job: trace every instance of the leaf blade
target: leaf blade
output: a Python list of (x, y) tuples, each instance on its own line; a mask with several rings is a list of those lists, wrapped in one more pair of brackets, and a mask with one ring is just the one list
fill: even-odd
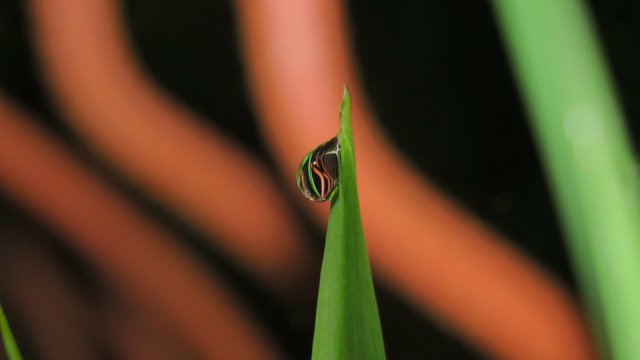
[(16, 343), (11, 330), (3, 309), (0, 304), (0, 332), (2, 335), (3, 344), (9, 360), (22, 360), (22, 356)]
[(591, 322), (600, 338), (600, 351), (616, 359), (638, 359), (640, 346), (637, 340), (640, 333), (640, 251), (638, 240), (640, 236), (640, 178), (631, 142), (626, 130), (624, 116), (597, 37), (596, 27), (584, 2), (579, 0), (545, 0), (527, 1), (493, 0), (494, 6), (530, 118), (530, 122), (546, 167), (577, 274), (591, 314)]
[(358, 201), (353, 140), (350, 115), (351, 102), (349, 93), (345, 85), (340, 107), (341, 119), (339, 137), (341, 152), (339, 179), (339, 188), (333, 198), (329, 218), (320, 282), (312, 358), (316, 360), (333, 359), (385, 359), (384, 345), (362, 223)]

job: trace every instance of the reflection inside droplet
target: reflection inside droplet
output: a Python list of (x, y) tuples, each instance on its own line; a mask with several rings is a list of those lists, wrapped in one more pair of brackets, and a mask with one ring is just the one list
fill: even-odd
[(302, 194), (307, 198), (313, 201), (324, 201), (328, 200), (336, 189), (339, 177), (340, 146), (337, 137), (334, 138), (320, 145), (304, 157), (299, 167), (297, 175), (297, 185)]

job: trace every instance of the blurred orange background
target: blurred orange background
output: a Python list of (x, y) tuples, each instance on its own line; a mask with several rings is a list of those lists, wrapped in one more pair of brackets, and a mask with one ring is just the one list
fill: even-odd
[[(336, 134), (342, 83), (349, 84), (354, 100), (353, 115), (361, 211), (374, 273), (387, 354), (390, 359), (594, 359), (592, 344), (545, 182), (488, 2), (378, 2), (326, 0), (217, 2), (213, 1), (9, 0), (0, 4), (0, 296), (25, 358), (44, 359), (300, 359), (310, 357), (315, 302), (328, 204), (307, 203), (297, 191), (294, 172), (306, 152)], [(629, 49), (623, 35), (635, 25), (617, 15), (621, 9), (593, 2), (600, 22), (617, 21), (603, 30), (617, 76), (633, 73), (618, 56)], [(623, 93), (637, 91), (630, 80), (620, 80)]]

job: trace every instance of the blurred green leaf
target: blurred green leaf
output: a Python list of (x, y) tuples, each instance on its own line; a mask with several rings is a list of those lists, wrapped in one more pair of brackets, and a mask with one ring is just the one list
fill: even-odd
[(8, 322), (3, 310), (2, 306), (0, 304), (0, 331), (2, 335), (3, 343), (6, 352), (9, 360), (22, 360), (22, 357), (20, 353), (14, 338)]
[(341, 124), (338, 136), (341, 148), (341, 155), (339, 177), (339, 188), (333, 196), (327, 231), (325, 249), (320, 280), (312, 358), (316, 360), (333, 359), (365, 359), (370, 360), (385, 359), (384, 346), (369, 262), (362, 225), (357, 190), (353, 140), (350, 115), (351, 100), (346, 85), (340, 107), (340, 118)]
[(580, 0), (493, 0), (514, 65), (554, 192), (569, 242), (569, 246), (596, 332), (600, 336), (601, 350), (616, 359), (640, 359), (640, 184), (637, 168), (619, 104), (597, 38), (588, 9)]

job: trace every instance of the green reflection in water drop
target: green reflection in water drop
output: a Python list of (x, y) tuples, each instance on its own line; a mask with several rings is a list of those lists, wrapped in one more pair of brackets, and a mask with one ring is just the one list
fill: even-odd
[(329, 199), (337, 187), (339, 176), (340, 148), (338, 139), (335, 137), (330, 140), (322, 144), (307, 154), (302, 161), (297, 172), (297, 184), (300, 191), (306, 198), (315, 201), (325, 201)]

